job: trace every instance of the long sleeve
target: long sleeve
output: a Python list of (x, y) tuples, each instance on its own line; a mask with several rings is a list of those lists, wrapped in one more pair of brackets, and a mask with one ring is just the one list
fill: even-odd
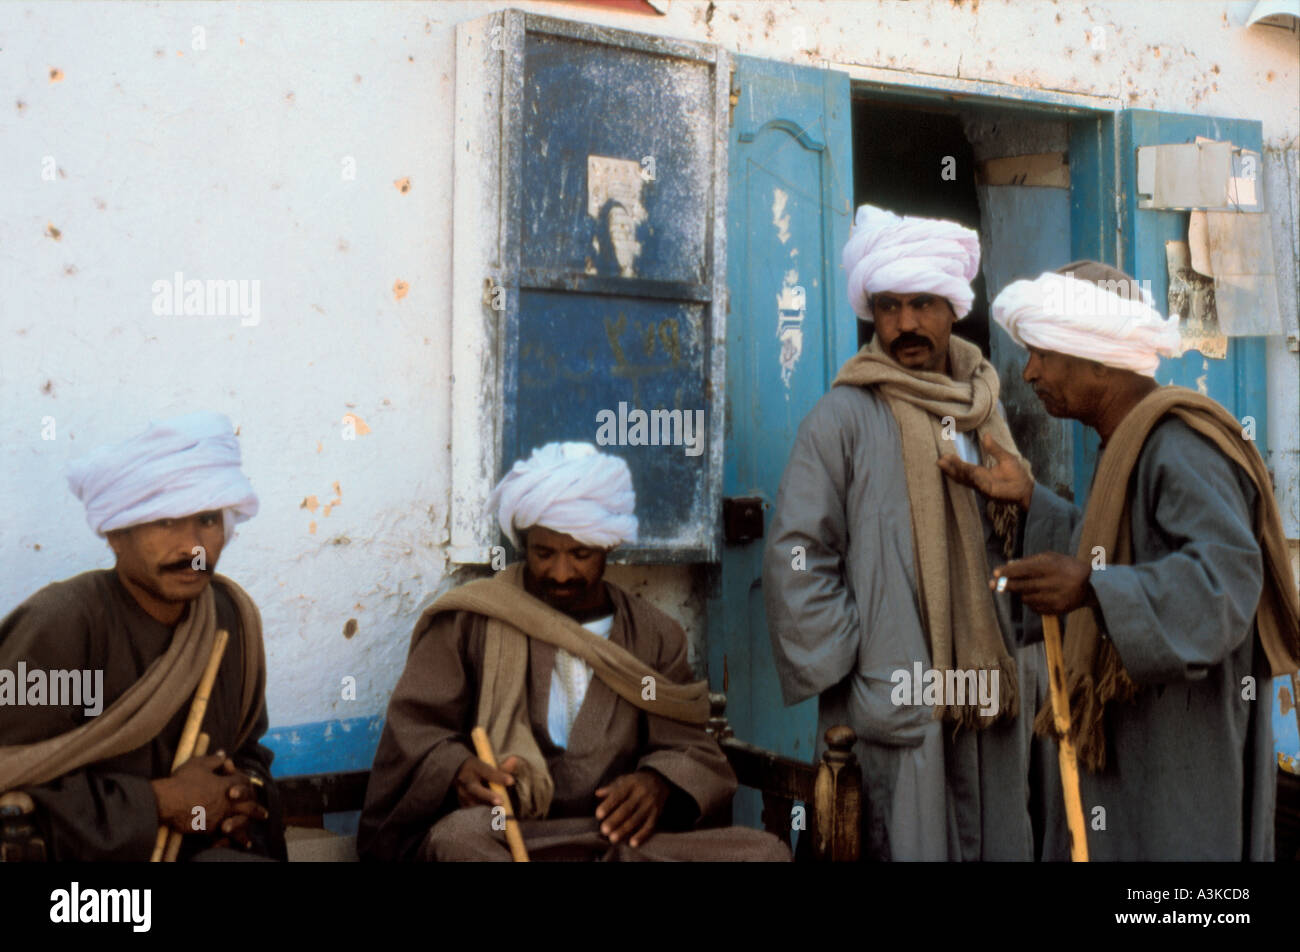
[[(1138, 464), (1135, 509), (1148, 515), (1134, 524), (1135, 566), (1111, 565), (1092, 573), (1091, 582), (1101, 608), (1104, 630), (1116, 646), (1128, 674), (1139, 683), (1202, 679), (1208, 667), (1222, 663), (1249, 635), (1263, 584), (1262, 556), (1252, 528), (1251, 512), (1256, 492), (1236, 466), (1182, 422), (1172, 418), (1153, 430)], [(1151, 560), (1140, 558), (1144, 549), (1162, 553)]]
[(822, 399), (802, 422), (782, 480), (764, 554), (763, 585), (770, 636), (785, 703), (791, 705), (818, 694), (843, 680), (855, 667), (862, 624), (844, 573), (849, 543), (846, 504), (855, 451), (850, 444), (853, 427), (841, 417), (842, 398), (839, 387)]
[[(36, 802), (37, 821), (44, 835), (51, 860), (113, 861), (147, 861), (153, 848), (158, 822), (156, 801), (148, 778), (125, 769), (112, 769), (122, 758), (73, 771), (47, 783), (23, 788)], [(21, 661), (28, 671), (80, 671), (104, 668), (93, 649), (94, 626), (76, 598), (63, 591), (65, 584), (47, 587), (14, 610), (0, 625), (0, 670), (17, 671)], [(8, 746), (36, 742), (75, 729), (86, 722), (83, 707), (47, 704), (38, 706), (0, 707), (0, 744)]]
[(363, 859), (391, 861), (412, 859), (432, 824), (455, 805), (453, 787), (456, 771), (473, 752), (469, 739), (476, 686), (466, 654), (473, 616), (462, 613), (443, 613), (416, 645), (394, 690), (372, 770), (358, 833), (358, 852)]
[[(692, 804), (680, 804), (666, 811), (670, 823), (681, 826), (689, 825), (696, 818), (709, 818), (730, 803), (737, 787), (735, 775), (716, 741), (701, 728), (647, 713), (642, 715), (645, 722), (646, 741), (643, 748), (647, 751), (638, 760), (638, 769), (653, 769), (689, 797), (695, 809), (682, 809)], [(693, 679), (685, 635), (674, 622), (661, 643), (660, 655), (653, 667), (671, 681), (685, 684)]]

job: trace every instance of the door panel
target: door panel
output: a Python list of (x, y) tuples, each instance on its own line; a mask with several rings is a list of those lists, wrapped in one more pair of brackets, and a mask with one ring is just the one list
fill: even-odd
[[(729, 149), (726, 446), (723, 473), (724, 496), (762, 498), (767, 522), (799, 423), (825, 391), (839, 366), (856, 350), (856, 319), (847, 304), (839, 261), (851, 220), (851, 142), (849, 81), (842, 73), (737, 57), (733, 79), (734, 105)], [(763, 539), (745, 543), (724, 545), (720, 589), (709, 608), (709, 670), (713, 689), (728, 691), (728, 720), (739, 738), (795, 757), (812, 759), (817, 715), (815, 700), (787, 709), (782, 702), (767, 631), (761, 579)], [(759, 825), (758, 798), (753, 793), (736, 798), (735, 822)]]
[[(1122, 191), (1121, 257), (1118, 265), (1140, 281), (1148, 281), (1158, 309), (1165, 314), (1168, 308), (1168, 278), (1165, 241), (1187, 241), (1189, 211), (1137, 208), (1137, 148), (1146, 146), (1192, 142), (1199, 136), (1233, 143), (1238, 147), (1261, 151), (1263, 126), (1258, 122), (1127, 109), (1118, 116), (1119, 156), (1119, 179)], [(1267, 411), (1265, 337), (1236, 337), (1229, 338), (1225, 359), (1206, 358), (1198, 351), (1192, 351), (1177, 359), (1162, 359), (1156, 376), (1157, 382), (1178, 384), (1205, 393), (1222, 404), (1239, 419), (1252, 415), (1256, 422), (1257, 447), (1266, 458)], [(1085, 503), (1096, 461), (1098, 440), (1092, 430), (1076, 435), (1076, 502)]]

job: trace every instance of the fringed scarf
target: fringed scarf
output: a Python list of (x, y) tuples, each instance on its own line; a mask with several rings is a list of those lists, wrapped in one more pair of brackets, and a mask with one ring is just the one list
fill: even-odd
[[(1021, 460), (1006, 423), (997, 411), (1000, 384), (995, 370), (974, 345), (953, 335), (948, 341), (952, 375), (904, 369), (881, 347), (878, 336), (842, 367), (833, 384), (875, 387), (886, 400), (899, 426), (912, 523), (914, 559), (922, 621), (929, 636), (932, 667), (946, 676), (948, 671), (998, 671), (997, 714), (980, 715), (978, 699), (968, 698), (966, 704), (940, 708), (936, 714), (961, 726), (979, 728), (1017, 716), (1017, 665), (1006, 649), (988, 586), (989, 573), (976, 491), (949, 480), (935, 463), (940, 456), (957, 452), (944, 418), (960, 433), (973, 432), (978, 443), (986, 432)], [(990, 502), (987, 510), (1008, 557), (1013, 553), (1019, 512), (1014, 504)]]

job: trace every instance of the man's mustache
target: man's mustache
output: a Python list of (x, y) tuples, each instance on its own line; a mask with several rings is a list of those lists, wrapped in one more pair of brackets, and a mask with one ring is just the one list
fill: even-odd
[(184, 559), (176, 562), (164, 565), (160, 567), (160, 571), (164, 572), (187, 571), (199, 571), (205, 574), (211, 572), (211, 567), (207, 567), (203, 569), (194, 569), (192, 559)]
[(541, 587), (543, 591), (549, 593), (554, 593), (558, 591), (567, 591), (572, 592), (581, 590), (586, 587), (584, 582), (578, 580), (567, 583), (559, 583), (552, 581), (543, 581)]
[(913, 346), (922, 346), (933, 349), (933, 344), (928, 339), (917, 334), (906, 332), (901, 334), (890, 344), (890, 352), (896, 355), (902, 349)]

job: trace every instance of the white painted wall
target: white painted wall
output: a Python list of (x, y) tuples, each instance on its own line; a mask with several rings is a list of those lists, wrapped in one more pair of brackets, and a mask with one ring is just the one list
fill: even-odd
[[(203, 407), (228, 413), (240, 428), (246, 470), (261, 495), (262, 513), (242, 528), (220, 565), (255, 596), (266, 621), (273, 726), (379, 713), (396, 678), (418, 608), (451, 584), (445, 550), (449, 499), (451, 187), (455, 24), (505, 6), (487, 2), (227, 4), (32, 4), (0, 4), (0, 389), (0, 614), (49, 581), (112, 563), (106, 545), (91, 534), (62, 476), (66, 462), (96, 444), (132, 435), (149, 419)], [(545, 1), (515, 4), (535, 12), (715, 43), (737, 52), (799, 62), (871, 68), (906, 82), (971, 79), (1109, 97), (1129, 106), (1260, 119), (1267, 147), (1294, 162), (1300, 131), (1296, 35), (1243, 24), (1252, 3), (1047, 4), (999, 2), (674, 2), (662, 18)], [(180, 270), (188, 277), (260, 281), (261, 316), (255, 327), (231, 318), (154, 316), (152, 283)], [(1288, 492), (1289, 534), (1296, 535), (1296, 358), (1279, 343), (1269, 365), (1273, 444)], [(640, 589), (700, 634), (703, 608), (685, 569), (618, 569), (615, 577)], [(1294, 215), (1296, 183), (1268, 167), (1269, 207)], [(1295, 314), (1295, 247), (1279, 241), (1278, 256)], [(371, 432), (345, 442), (340, 419), (358, 413)], [(339, 678), (358, 678), (358, 701), (340, 701)], [(55, 440), (41, 440), (43, 418), (55, 418)], [(47, 155), (58, 170), (52, 182), (40, 175)], [(356, 179), (344, 178), (344, 157), (355, 158)], [(320, 503), (315, 514), (300, 506), (312, 494)], [(207, 48), (193, 48), (199, 27)]]

